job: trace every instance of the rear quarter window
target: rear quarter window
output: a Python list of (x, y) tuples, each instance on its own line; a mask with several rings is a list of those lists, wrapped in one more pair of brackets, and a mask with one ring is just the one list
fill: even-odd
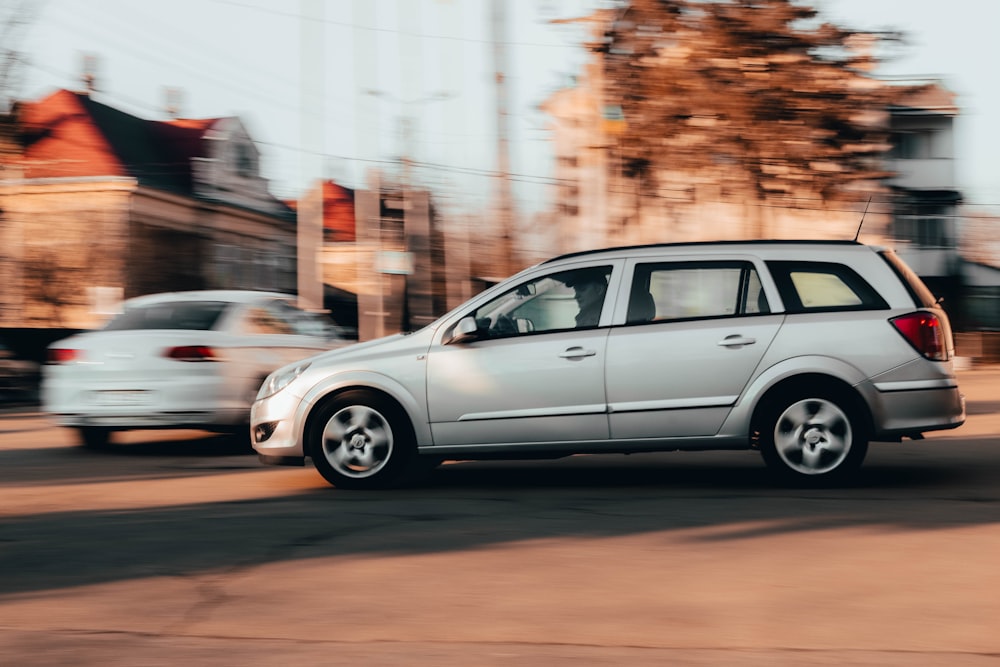
[(875, 289), (850, 267), (843, 264), (822, 262), (795, 262), (770, 261), (767, 265), (777, 285), (787, 312), (815, 312), (888, 309), (888, 304)]

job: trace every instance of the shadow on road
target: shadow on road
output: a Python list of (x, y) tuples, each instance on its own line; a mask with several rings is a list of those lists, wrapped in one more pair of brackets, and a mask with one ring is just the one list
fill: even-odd
[(230, 468), (263, 471), (268, 469), (259, 464), (255, 454), (245, 436), (199, 432), (185, 432), (179, 435), (171, 431), (146, 432), (122, 444), (111, 444), (98, 448), (86, 448), (78, 445), (60, 446), (21, 447), (0, 449), (0, 486), (16, 487), (73, 484), (88, 484), (114, 481), (167, 479), (205, 474)]
[[(995, 455), (973, 466), (968, 452), (997, 443), (994, 438), (953, 443), (875, 445), (858, 483), (848, 488), (807, 490), (775, 487), (756, 453), (730, 452), (581, 456), (546, 462), (476, 462), (444, 464), (419, 487), (379, 492), (347, 492), (324, 486), (301, 491), (301, 485), (281, 497), (218, 503), (190, 502), (173, 506), (107, 511), (81, 510), (4, 518), (0, 527), (0, 594), (17, 594), (154, 576), (188, 576), (306, 558), (444, 552), (536, 539), (595, 538), (664, 531), (696, 531), (676, 539), (742, 540), (757, 535), (851, 527), (940, 528), (997, 523), (999, 461)], [(243, 456), (218, 461), (215, 456), (229, 457), (229, 446), (210, 437), (188, 441), (163, 440), (99, 452), (54, 448), (49, 456), (65, 459), (100, 457), (112, 465), (126, 461), (129, 468), (112, 473), (141, 480), (150, 475), (196, 476), (206, 471), (188, 468), (161, 469), (165, 457), (233, 464), (235, 478), (227, 483), (252, 485), (265, 479), (260, 472), (270, 470)], [(42, 485), (70, 479), (74, 465), (63, 465), (62, 473), (41, 481)]]

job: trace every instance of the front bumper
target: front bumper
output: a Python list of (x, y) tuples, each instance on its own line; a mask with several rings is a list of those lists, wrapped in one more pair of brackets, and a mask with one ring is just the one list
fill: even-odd
[(300, 413), (300, 398), (285, 390), (266, 398), (255, 401), (250, 409), (250, 432), (252, 445), (262, 463), (274, 465), (301, 465), (305, 456), (302, 438), (302, 427), (299, 420), (304, 418), (304, 413)]

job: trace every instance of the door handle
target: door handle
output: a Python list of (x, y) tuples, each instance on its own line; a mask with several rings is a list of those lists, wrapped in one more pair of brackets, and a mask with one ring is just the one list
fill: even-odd
[(570, 347), (557, 355), (562, 358), (575, 359), (592, 356), (596, 355), (596, 350), (587, 349), (580, 347)]
[(741, 335), (735, 334), (727, 336), (716, 344), (719, 346), (728, 347), (741, 347), (745, 345), (751, 345), (757, 341), (751, 337), (745, 337)]

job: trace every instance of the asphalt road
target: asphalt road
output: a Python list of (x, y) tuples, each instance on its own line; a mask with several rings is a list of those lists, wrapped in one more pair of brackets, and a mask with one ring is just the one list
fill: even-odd
[(873, 444), (859, 483), (847, 489), (804, 490), (774, 487), (757, 453), (727, 452), (575, 457), (556, 461), (445, 464), (424, 487), (388, 492), (345, 492), (328, 487), (313, 469), (265, 468), (229, 440), (196, 432), (128, 434), (128, 444), (95, 453), (74, 447), (72, 433), (52, 427), (44, 416), (8, 411), (0, 420), (0, 665), (297, 665), (942, 665), (1000, 665), (1000, 368), (962, 372), (970, 419), (961, 429), (902, 444)]

